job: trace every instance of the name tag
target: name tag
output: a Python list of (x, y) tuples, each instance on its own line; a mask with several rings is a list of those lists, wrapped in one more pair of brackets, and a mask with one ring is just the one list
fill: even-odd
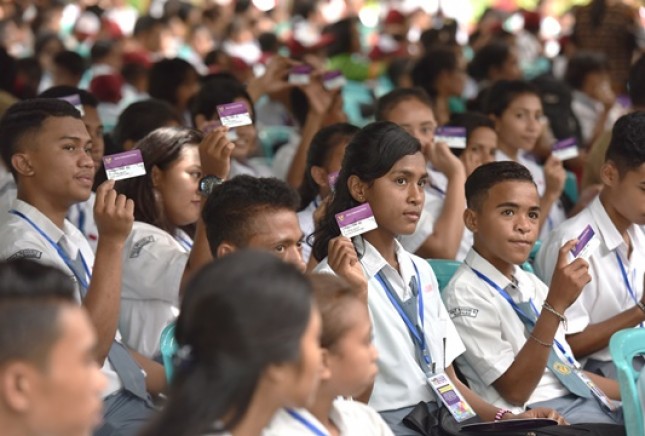
[(245, 103), (241, 102), (234, 102), (232, 103), (217, 106), (217, 111), (222, 125), (231, 128), (253, 124), (247, 107)]
[(428, 377), (428, 383), (435, 393), (437, 397), (451, 413), (457, 422), (462, 422), (476, 416), (475, 412), (452, 383), (448, 376), (442, 372)]
[(583, 259), (588, 260), (589, 258), (598, 247), (600, 244), (599, 238), (595, 237), (595, 232), (591, 226), (592, 225), (587, 225), (587, 226), (578, 237), (578, 242), (571, 252), (574, 258), (582, 257)]
[(300, 65), (292, 68), (289, 75), (288, 80), (289, 84), (300, 85), (306, 85), (310, 83), (310, 75), (313, 70), (311, 66), (305, 65)]
[(435, 134), (435, 142), (444, 142), (451, 148), (462, 149), (466, 148), (466, 127), (456, 127), (444, 126), (436, 129)]
[(326, 90), (331, 91), (342, 88), (346, 84), (346, 80), (340, 71), (336, 70), (337, 71), (330, 71), (323, 74), (323, 85)]
[(552, 150), (552, 155), (558, 159), (563, 161), (577, 157), (579, 154), (577, 143), (575, 138), (569, 138), (557, 142), (553, 145)]
[(103, 157), (103, 161), (107, 177), (110, 180), (120, 180), (145, 175), (146, 173), (141, 151), (137, 149), (131, 150)]
[(336, 220), (339, 226), (342, 235), (348, 238), (354, 237), (375, 229), (378, 227), (372, 212), (371, 208), (367, 202), (358, 206), (335, 215)]

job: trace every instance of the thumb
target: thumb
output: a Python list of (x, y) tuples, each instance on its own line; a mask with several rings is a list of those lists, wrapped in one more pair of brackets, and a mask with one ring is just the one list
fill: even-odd
[(558, 256), (557, 264), (557, 268), (562, 268), (568, 265), (569, 261), (568, 260), (568, 255), (578, 242), (577, 238), (567, 242), (560, 248)]

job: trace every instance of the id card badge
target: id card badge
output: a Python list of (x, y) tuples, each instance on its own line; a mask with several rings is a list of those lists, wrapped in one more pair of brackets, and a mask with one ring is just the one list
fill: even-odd
[(569, 138), (557, 142), (553, 145), (552, 150), (552, 155), (561, 161), (563, 161), (577, 157), (579, 154), (577, 143), (575, 138)]
[(431, 375), (427, 379), (428, 383), (435, 393), (437, 397), (451, 413), (455, 419), (455, 420), (460, 423), (477, 415), (472, 408), (463, 397), (453, 384), (449, 378), (444, 372)]
[(107, 177), (110, 180), (120, 180), (145, 175), (146, 171), (141, 152), (138, 148), (131, 150), (103, 157), (103, 162)]
[(288, 78), (288, 83), (295, 85), (307, 85), (311, 82), (310, 76), (313, 70), (312, 66), (306, 65), (299, 65), (291, 68)]
[(336, 71), (331, 71), (324, 73), (322, 78), (323, 80), (323, 85), (326, 90), (331, 91), (342, 88), (346, 84), (346, 80), (341, 71), (335, 70)]
[(612, 412), (617, 411), (618, 405), (613, 401), (581, 370), (577, 369), (576, 372), (579, 377), (589, 388), (594, 396), (602, 406), (609, 411)]
[(252, 120), (250, 116), (249, 111), (245, 103), (241, 102), (235, 102), (217, 106), (217, 111), (222, 125), (223, 125), (229, 128), (233, 128), (252, 124)]
[(340, 229), (342, 235), (350, 239), (354, 237), (375, 229), (378, 227), (369, 203), (363, 203), (363, 204), (340, 213), (336, 214), (335, 217)]
[(600, 244), (599, 238), (595, 237), (595, 232), (591, 225), (587, 225), (580, 235), (578, 237), (578, 242), (575, 247), (570, 251), (574, 258), (582, 257), (583, 259), (588, 260), (589, 258), (598, 247)]
[(436, 129), (435, 134), (435, 142), (445, 142), (450, 148), (459, 149), (465, 149), (467, 144), (467, 133), (465, 127), (458, 127), (444, 126)]

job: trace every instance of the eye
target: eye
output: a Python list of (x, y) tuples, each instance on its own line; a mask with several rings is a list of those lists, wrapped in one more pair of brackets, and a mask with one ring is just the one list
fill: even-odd
[(501, 214), (504, 216), (509, 216), (509, 217), (514, 215), (514, 211), (511, 209), (505, 209), (501, 211)]
[(286, 246), (283, 244), (281, 244), (275, 247), (275, 251), (279, 253), (283, 253), (286, 249)]
[(91, 146), (87, 146), (84, 148), (84, 152), (89, 155), (92, 153), (92, 148)]
[(395, 183), (399, 185), (404, 185), (408, 182), (407, 181), (404, 177), (399, 177), (395, 179)]
[(297, 241), (296, 246), (299, 250), (301, 249), (305, 242), (304, 239), (300, 239), (302, 240)]
[(525, 117), (525, 116), (524, 112), (519, 112), (515, 114), (515, 117), (520, 120), (524, 119)]
[(74, 151), (76, 149), (75, 145), (71, 144), (67, 144), (63, 146), (63, 149), (67, 151)]
[(529, 212), (529, 214), (528, 215), (530, 219), (535, 220), (539, 220), (539, 212), (535, 212), (535, 211), (533, 212)]
[(428, 179), (425, 178), (420, 180), (419, 179), (418, 186), (423, 187), (427, 186), (428, 182)]
[(199, 180), (197, 179), (201, 179), (202, 175), (203, 174), (199, 171), (190, 171), (188, 174), (193, 178)]

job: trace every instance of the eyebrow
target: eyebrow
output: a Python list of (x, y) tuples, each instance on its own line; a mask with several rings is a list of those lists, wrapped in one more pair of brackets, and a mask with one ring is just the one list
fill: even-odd
[[(414, 171), (403, 169), (401, 170), (396, 170), (392, 172), (392, 175), (396, 175), (401, 174), (406, 176), (413, 177), (417, 175), (413, 172)], [(423, 177), (428, 177), (428, 175), (427, 171), (420, 176)]]
[[(64, 135), (60, 137), (59, 136), (58, 141), (60, 141), (71, 140), (82, 143), (84, 142), (82, 138), (77, 136), (74, 136)], [(92, 142), (91, 138), (88, 137), (85, 143), (90, 143)]]
[[(520, 208), (520, 205), (516, 203), (510, 202), (505, 202), (497, 205), (496, 208), (509, 208), (507, 207), (514, 208)], [(539, 211), (542, 209), (538, 206), (532, 206), (528, 209), (531, 211)]]

